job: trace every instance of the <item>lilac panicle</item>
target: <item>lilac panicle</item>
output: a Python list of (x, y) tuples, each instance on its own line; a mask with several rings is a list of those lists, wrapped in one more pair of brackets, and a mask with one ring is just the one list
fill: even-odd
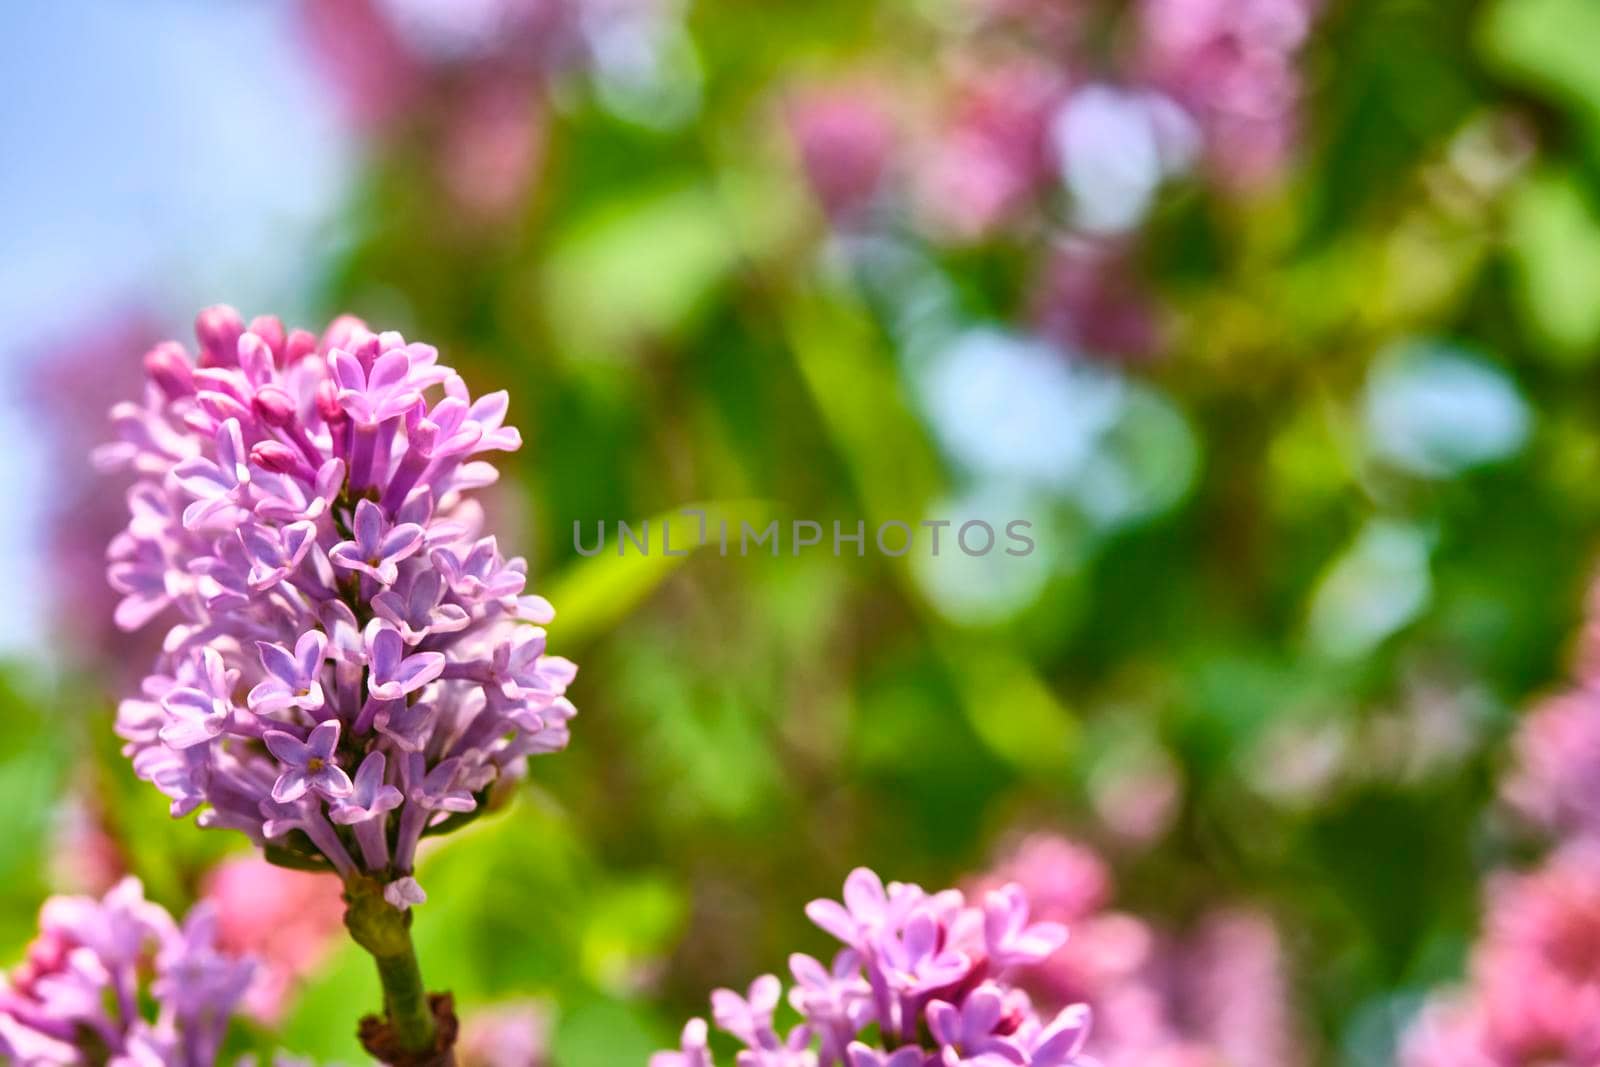
[(243, 830), (276, 861), (377, 878), (405, 905), (423, 898), (411, 874), (418, 840), (476, 811), (525, 770), (525, 756), (563, 749), (575, 710), (563, 695), (577, 668), (544, 651), (549, 602), (527, 593), (525, 561), (503, 556), (494, 537), (480, 536), (481, 510), (469, 495), (498, 477), (486, 454), (520, 447), (503, 392), (474, 399), (432, 348), (340, 318), (320, 339), (263, 317), (246, 325), (229, 307), (204, 310), (197, 320), (198, 354), (169, 341), (148, 353), (145, 396), (112, 410), (118, 440), (96, 452), (103, 467), (134, 471), (129, 523), (110, 545), (109, 583), (125, 598), (117, 619), (129, 630), (160, 619), (171, 628), (140, 696), (122, 703), (116, 726), (137, 773), (168, 796), (174, 817), (200, 809), (201, 824)]
[(181, 927), (161, 907), (145, 900), (140, 882), (128, 877), (98, 900), (88, 897), (54, 897), (41, 911), (38, 937), (30, 944), (25, 961), (0, 984), (0, 1059), (29, 1067), (105, 1063), (113, 1067), (212, 1067), (232, 1016), (254, 975), (254, 963), (223, 954), (217, 947), (215, 917), (206, 905), (195, 908)]
[[(954, 890), (931, 894), (914, 885), (884, 882), (863, 867), (852, 872), (844, 886), (843, 903), (825, 899), (812, 902), (805, 911), (815, 924), (844, 944), (829, 966), (799, 953), (789, 960), (794, 980), (787, 999), (801, 1021), (784, 1035), (774, 1021), (783, 997), (782, 982), (772, 974), (758, 978), (744, 995), (723, 988), (711, 994), (712, 1021), (744, 1046), (735, 1059), (740, 1067), (1089, 1067), (1081, 1053), (1089, 1032), (1089, 1011), (1083, 1004), (1071, 1005), (1052, 1017), (1042, 1017), (1024, 991), (1011, 983), (1017, 969), (1037, 965), (1061, 949), (1068, 935), (1061, 924), (1030, 921), (1026, 896), (1014, 885), (989, 893), (975, 906)], [(714, 1067), (705, 1020), (694, 1019), (684, 1029), (679, 1050), (656, 1053), (650, 1067)]]

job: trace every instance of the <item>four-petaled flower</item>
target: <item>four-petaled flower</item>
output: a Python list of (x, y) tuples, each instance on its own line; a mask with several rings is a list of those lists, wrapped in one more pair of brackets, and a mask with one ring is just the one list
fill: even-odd
[(988, 1053), (1004, 1054), (1010, 1048), (1005, 1039), (997, 1036), (995, 1031), (1005, 1012), (1004, 999), (1000, 990), (992, 982), (983, 984), (968, 994), (959, 1008), (949, 1002), (937, 1000), (930, 1004), (927, 1014), (929, 1027), (933, 1037), (944, 1048), (947, 1058), (953, 1050), (968, 1058)]
[(523, 588), (526, 576), (516, 567), (501, 560), (496, 539), (492, 535), (478, 540), (464, 556), (455, 550), (444, 548), (436, 549), (432, 554), (433, 562), (446, 580), (451, 590), (459, 595), (497, 599), (516, 596)]
[(344, 351), (335, 351), (330, 360), (336, 387), (336, 401), (358, 426), (371, 427), (391, 418), (401, 416), (421, 402), (421, 391), (412, 373), (414, 355), (407, 349), (393, 349), (375, 358), (369, 370), (364, 368), (358, 356)]
[(945, 943), (939, 921), (925, 911), (913, 915), (898, 934), (886, 934), (878, 939), (879, 957), (884, 967), (892, 971), (911, 993), (916, 994), (941, 989), (956, 983), (970, 970), (971, 962), (966, 955)]
[(440, 602), (445, 591), (443, 579), (436, 570), (428, 569), (417, 574), (409, 580), (373, 596), (372, 605), (378, 617), (394, 625), (408, 643), (415, 644), (431, 633), (450, 633), (459, 631), (469, 625), (470, 617), (459, 605)]
[(327, 637), (321, 630), (310, 630), (299, 638), (292, 653), (280, 645), (258, 641), (259, 658), (269, 675), (249, 692), (248, 701), (250, 708), (257, 713), (271, 713), (294, 707), (314, 712), (322, 708), (325, 701), (324, 691), (319, 677), (327, 649)]
[(775, 976), (765, 975), (752, 982), (747, 995), (742, 997), (732, 990), (720, 989), (713, 991), (711, 998), (713, 1017), (718, 1027), (752, 1046), (768, 1045), (773, 1035), (774, 1014), (781, 998), (782, 986)]
[(859, 950), (866, 939), (878, 930), (904, 917), (921, 898), (922, 894), (916, 887), (893, 882), (887, 889), (876, 873), (866, 868), (856, 868), (846, 879), (843, 892), (844, 904), (828, 899), (820, 899), (807, 904), (805, 912), (812, 922), (845, 943)]
[(445, 666), (445, 657), (439, 652), (421, 652), (406, 656), (406, 645), (399, 631), (385, 621), (374, 619), (364, 632), (369, 674), (369, 693), (376, 700), (398, 700), (416, 691), (440, 676)]
[(424, 536), (422, 528), (414, 523), (402, 523), (391, 525), (380, 507), (371, 501), (363, 499), (356, 506), (352, 531), (354, 539), (338, 542), (328, 555), (336, 567), (363, 573), (385, 586), (392, 585), (398, 576), (398, 564), (412, 555), (423, 545)]
[(316, 542), (316, 525), (308, 520), (290, 524), (279, 531), (266, 527), (252, 525), (239, 533), (239, 541), (250, 564), (246, 579), (248, 587), (252, 592), (259, 592), (273, 587), (299, 566)]
[(339, 720), (328, 720), (315, 727), (304, 742), (287, 732), (276, 730), (265, 731), (263, 738), (269, 751), (286, 768), (272, 787), (272, 798), (280, 803), (291, 803), (313, 790), (330, 799), (336, 800), (348, 797), (355, 791), (350, 777), (336, 763), (336, 754), (341, 728)]
[(420, 755), (412, 753), (407, 758), (411, 785), (407, 795), (408, 799), (424, 810), (463, 813), (475, 810), (477, 802), (470, 792), (456, 787), (461, 761), (453, 756), (423, 773), (424, 762)]
[(333, 807), (331, 815), (334, 822), (343, 825), (353, 825), (378, 818), (401, 805), (404, 798), (398, 787), (385, 783), (386, 758), (382, 752), (372, 752), (363, 760), (353, 779), (351, 792)]

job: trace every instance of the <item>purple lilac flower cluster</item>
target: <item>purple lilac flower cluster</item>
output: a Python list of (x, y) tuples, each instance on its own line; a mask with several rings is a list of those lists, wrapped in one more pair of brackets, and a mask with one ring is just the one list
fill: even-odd
[(526, 593), (525, 561), (503, 556), (494, 536), (480, 536), (482, 511), (468, 495), (498, 477), (483, 454), (519, 448), (518, 432), (503, 425), (508, 399), (502, 391), (475, 400), (433, 348), (341, 318), (320, 338), (264, 317), (245, 325), (232, 309), (217, 307), (199, 314), (197, 357), (170, 341), (149, 351), (145, 398), (112, 409), (120, 440), (98, 451), (101, 464), (139, 473), (128, 499), (131, 521), (110, 547), (110, 582), (123, 595), (116, 621), (129, 630), (172, 616), (159, 660), (137, 697), (121, 704), (116, 727), (137, 773), (168, 796), (174, 817), (203, 807), (201, 825), (240, 829), (278, 861), (376, 877), (398, 908), (424, 899), (411, 874), (419, 839), (471, 816), (525, 769), (525, 756), (563, 749), (574, 709), (564, 695), (575, 665), (545, 653), (549, 602)]
[[(1046, 1019), (1011, 980), (1017, 969), (1037, 965), (1060, 949), (1068, 937), (1064, 925), (1030, 922), (1025, 894), (1014, 884), (989, 893), (974, 906), (956, 889), (929, 894), (916, 885), (884, 882), (873, 872), (861, 867), (846, 878), (842, 903), (826, 899), (814, 901), (805, 909), (811, 921), (844, 944), (829, 965), (800, 953), (789, 959), (795, 983), (787, 999), (802, 1020), (784, 1035), (775, 1022), (783, 986), (773, 974), (759, 977), (744, 996), (724, 988), (711, 994), (714, 1023), (745, 1046), (735, 1059), (739, 1067), (1008, 1067), (1065, 1067), (1089, 1062), (1080, 1056), (1089, 1031), (1089, 1011), (1084, 1005), (1071, 1006)], [(706, 1021), (695, 1018), (684, 1028), (680, 1050), (655, 1054), (650, 1067), (712, 1067)]]
[(233, 1012), (252, 978), (253, 964), (218, 951), (212, 912), (205, 905), (195, 908), (180, 927), (162, 907), (145, 900), (140, 882), (128, 877), (99, 900), (88, 897), (54, 897), (42, 908), (38, 936), (28, 949), (24, 962), (0, 985), (0, 1059), (24, 1067), (70, 1067), (96, 1063), (116, 1067), (212, 1067)]

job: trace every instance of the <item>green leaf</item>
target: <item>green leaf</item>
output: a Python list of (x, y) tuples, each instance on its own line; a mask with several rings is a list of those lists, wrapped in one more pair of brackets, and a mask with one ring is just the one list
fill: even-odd
[(672, 335), (681, 330), (735, 263), (736, 244), (726, 232), (727, 222), (713, 198), (702, 188), (691, 186), (651, 192), (631, 201), (611, 203), (580, 219), (556, 237), (542, 284), (547, 314), (557, 336), (566, 349), (583, 358), (611, 358), (640, 339)]
[(1511, 76), (1544, 91), (1567, 104), (1587, 126), (1590, 136), (1600, 145), (1600, 63), (1596, 63), (1595, 42), (1600, 39), (1600, 6), (1589, 0), (1502, 0), (1489, 6), (1481, 28), (1481, 45), (1489, 60)]
[(1600, 335), (1600, 269), (1600, 219), (1573, 174), (1546, 169), (1530, 176), (1518, 186), (1510, 203), (1507, 224), (1507, 242), (1518, 270), (1516, 294), (1519, 308), (1533, 330), (1553, 348), (1550, 354), (1567, 362), (1588, 362), (1593, 358)]
[(958, 638), (947, 635), (942, 643), (948, 664), (957, 665), (950, 673), (958, 688), (969, 725), (993, 753), (1024, 772), (1043, 778), (1068, 772), (1079, 741), (1078, 721), (1025, 660), (998, 642), (990, 643), (975, 636), (963, 634)]

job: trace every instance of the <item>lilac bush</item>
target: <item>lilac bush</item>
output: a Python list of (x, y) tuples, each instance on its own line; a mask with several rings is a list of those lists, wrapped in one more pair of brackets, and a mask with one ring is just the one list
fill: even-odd
[[(1030, 923), (1026, 898), (1015, 884), (988, 893), (974, 906), (955, 889), (931, 894), (912, 884), (884, 883), (874, 872), (860, 867), (845, 881), (843, 903), (817, 899), (805, 909), (812, 922), (844, 944), (829, 965), (800, 953), (789, 958), (794, 981), (787, 998), (801, 1021), (784, 1034), (775, 1022), (783, 985), (773, 974), (759, 977), (744, 996), (725, 988), (712, 993), (712, 1020), (744, 1046), (735, 1059), (739, 1067), (1005, 1067), (1069, 1067), (1090, 1062), (1081, 1055), (1089, 1030), (1089, 1011), (1083, 1004), (1070, 1006), (1049, 1019), (1038, 1014), (1027, 994), (1010, 981), (1018, 969), (1041, 963), (1064, 945), (1068, 930), (1057, 923)], [(694, 1018), (683, 1030), (680, 1050), (656, 1053), (650, 1067), (713, 1067), (706, 1021)]]
[(352, 933), (379, 957), (402, 948), (393, 914), (425, 899), (412, 873), (421, 837), (449, 830), (484, 809), (525, 771), (526, 756), (563, 749), (575, 710), (564, 694), (576, 667), (545, 652), (550, 603), (526, 591), (526, 564), (503, 555), (470, 494), (498, 477), (486, 454), (519, 448), (519, 433), (504, 424), (508, 397), (501, 391), (474, 400), (433, 348), (341, 318), (319, 339), (264, 317), (245, 325), (232, 309), (218, 307), (197, 317), (198, 354), (169, 341), (149, 352), (144, 399), (112, 409), (119, 440), (97, 452), (99, 463), (140, 475), (127, 497), (131, 519), (110, 547), (110, 582), (123, 597), (116, 618), (123, 628), (168, 624), (161, 654), (138, 697), (122, 702), (116, 726), (137, 774), (168, 796), (174, 817), (199, 810), (200, 825), (239, 829), (281, 864), (333, 870), (344, 880), (353, 915), (383, 920), (387, 934), (351, 920)]
[(254, 964), (220, 952), (216, 943), (214, 915), (205, 904), (193, 909), (180, 927), (162, 907), (145, 900), (140, 882), (128, 877), (101, 898), (59, 896), (48, 901), (41, 911), (38, 936), (29, 947), (24, 962), (0, 984), (0, 1053), (5, 1062), (32, 1067), (53, 1067), (97, 1063), (117, 1067), (212, 1067), (229, 1023), (252, 978)]

